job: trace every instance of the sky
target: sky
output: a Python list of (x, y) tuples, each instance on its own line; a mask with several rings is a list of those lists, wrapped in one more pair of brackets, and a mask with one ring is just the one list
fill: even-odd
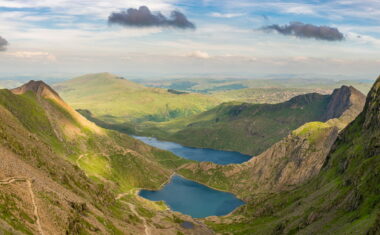
[(33, 76), (37, 78), (55, 78), (70, 77), (88, 73), (109, 72), (132, 78), (158, 79), (180, 77), (213, 77), (258, 78), (273, 76), (295, 76), (308, 78), (375, 79), (380, 73), (380, 0), (294, 0), (278, 1), (254, 0), (79, 0), (0, 0), (0, 80), (16, 76)]

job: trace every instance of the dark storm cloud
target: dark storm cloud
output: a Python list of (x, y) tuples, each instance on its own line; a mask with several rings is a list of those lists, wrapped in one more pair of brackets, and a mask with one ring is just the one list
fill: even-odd
[(284, 25), (282, 26), (275, 24), (263, 27), (261, 30), (269, 32), (271, 31), (275, 31), (283, 35), (290, 36), (295, 36), (301, 38), (313, 38), (318, 40), (335, 41), (340, 41), (344, 40), (344, 35), (336, 28), (325, 26), (318, 26), (310, 24), (306, 24), (299, 22), (292, 22), (288, 25)]
[(109, 16), (108, 21), (109, 24), (117, 24), (128, 27), (170, 27), (184, 29), (195, 29), (195, 25), (187, 19), (187, 17), (182, 13), (178, 11), (172, 11), (170, 17), (168, 18), (160, 13), (161, 12), (152, 13), (147, 6), (142, 6), (138, 9), (132, 8), (119, 12), (114, 12)]
[(6, 49), (7, 44), (8, 46), (8, 41), (3, 38), (0, 36), (0, 51), (5, 51)]

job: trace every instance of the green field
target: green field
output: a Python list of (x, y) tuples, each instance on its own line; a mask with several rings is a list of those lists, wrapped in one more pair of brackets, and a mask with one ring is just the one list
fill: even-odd
[(144, 87), (144, 86), (107, 73), (102, 74), (91, 74), (76, 78), (53, 86), (59, 93), (70, 105), (76, 109), (85, 109), (90, 110), (93, 115), (98, 118), (109, 123), (114, 123), (152, 121), (158, 122), (170, 120), (174, 118), (187, 116), (208, 110), (221, 102), (217, 99), (206, 95), (198, 94), (178, 93), (165, 89)]

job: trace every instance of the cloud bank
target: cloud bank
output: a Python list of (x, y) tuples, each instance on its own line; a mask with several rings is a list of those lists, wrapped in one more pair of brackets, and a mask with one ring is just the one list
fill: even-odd
[(0, 51), (5, 51), (8, 44), (8, 41), (3, 38), (0, 36)]
[(109, 16), (108, 21), (109, 24), (116, 24), (127, 27), (170, 27), (182, 29), (195, 29), (195, 25), (187, 19), (187, 17), (182, 13), (178, 11), (172, 11), (169, 18), (165, 16), (159, 12), (153, 14), (147, 6), (142, 6), (138, 9), (132, 8), (119, 12), (114, 12)]
[(311, 38), (319, 40), (332, 41), (341, 41), (345, 39), (344, 35), (336, 28), (331, 27), (327, 26), (318, 26), (310, 24), (306, 24), (299, 22), (292, 22), (288, 25), (283, 25), (283, 26), (275, 24), (263, 27), (261, 30), (268, 32), (274, 31), (283, 35), (288, 36), (295, 36), (301, 38)]
[(208, 59), (212, 57), (206, 52), (202, 51), (195, 51), (193, 52), (192, 52), (186, 55), (188, 57), (196, 58), (201, 59)]

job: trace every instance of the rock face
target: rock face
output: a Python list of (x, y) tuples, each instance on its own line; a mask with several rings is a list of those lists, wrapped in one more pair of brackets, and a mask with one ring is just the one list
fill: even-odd
[(55, 97), (60, 99), (60, 98), (57, 92), (56, 92), (48, 85), (42, 81), (36, 81), (32, 80), (27, 83), (17, 88), (10, 90), (15, 94), (23, 94), (29, 91), (30, 91), (37, 95), (37, 96), (46, 97)]
[(342, 86), (341, 88), (334, 90), (331, 96), (327, 109), (325, 116), (323, 118), (324, 122), (330, 119), (341, 117), (349, 108), (352, 112), (364, 110), (363, 109), (366, 97), (362, 93), (351, 86), (350, 87), (346, 86)]
[[(331, 127), (323, 127), (320, 133), (318, 133), (317, 140), (312, 142), (307, 136), (301, 136), (294, 134), (290, 135), (274, 145), (266, 151), (245, 164), (243, 168), (236, 174), (229, 175), (229, 172), (226, 172), (227, 177), (234, 177), (236, 180), (235, 191), (244, 191), (245, 188), (249, 187), (250, 194), (267, 193), (271, 193), (278, 192), (290, 189), (305, 182), (314, 176), (318, 174), (332, 145), (335, 141), (338, 134), (338, 128), (333, 126)], [(242, 177), (250, 180), (243, 183), (238, 179)], [(251, 186), (246, 185), (249, 181)], [(315, 133), (310, 133), (310, 135), (315, 135)]]

